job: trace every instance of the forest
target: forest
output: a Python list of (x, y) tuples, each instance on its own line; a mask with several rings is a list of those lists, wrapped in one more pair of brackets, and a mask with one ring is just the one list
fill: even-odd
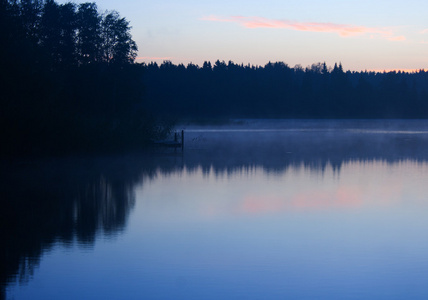
[(175, 65), (168, 60), (159, 65), (153, 62), (144, 66), (145, 101), (148, 109), (180, 119), (193, 120), (197, 119), (204, 120), (236, 118), (305, 118), (318, 119), (323, 118), (346, 119), (423, 118), (428, 118), (428, 71), (422, 70), (413, 73), (399, 72), (370, 72), (366, 71), (358, 72), (344, 71), (341, 63), (337, 63), (331, 68), (324, 63), (315, 63), (305, 68), (299, 65), (292, 67), (283, 62), (268, 63), (264, 66), (257, 66), (238, 64), (218, 60), (213, 64), (205, 61), (202, 67), (194, 64), (182, 65)]
[(393, 72), (344, 71), (341, 62), (329, 67), (324, 63), (315, 63), (304, 68), (299, 65), (292, 67), (283, 62), (270, 62), (263, 66), (237, 64), (231, 61), (204, 62), (201, 67), (190, 62), (187, 66), (166, 61), (159, 65), (154, 63), (135, 63), (138, 48), (131, 35), (131, 24), (116, 11), (100, 12), (95, 3), (71, 3), (59, 4), (52, 0), (0, 0), (0, 136), (3, 146), (0, 155), (42, 155), (111, 152), (146, 148), (154, 141), (165, 137), (175, 122), (192, 121), (221, 121), (238, 118), (428, 118), (428, 71), (422, 70), (413, 73)]
[(137, 51), (137, 46), (130, 33), (131, 26), (127, 20), (114, 11), (100, 13), (95, 3), (83, 3), (78, 5), (73, 3), (59, 4), (52, 0), (0, 0), (0, 99), (1, 103), (0, 118), (0, 138), (2, 142), (1, 155), (47, 155), (120, 151), (144, 147), (168, 130), (168, 126), (161, 126), (155, 119), (142, 105), (142, 66), (134, 63)]

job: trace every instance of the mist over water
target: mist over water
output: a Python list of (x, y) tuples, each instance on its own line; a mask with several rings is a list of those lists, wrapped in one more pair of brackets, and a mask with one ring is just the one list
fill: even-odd
[(428, 196), (428, 121), (327, 121), (237, 120), (230, 124), (213, 126), (182, 125), (185, 131), (185, 151), (165, 149), (155, 154), (96, 158), (52, 160), (20, 164), (2, 172), (2, 239), (9, 242), (2, 252), (2, 279), (6, 299), (85, 299), (414, 299), (428, 298), (428, 239), (426, 235)]
[(282, 120), (238, 120), (231, 124), (215, 126), (184, 126), (186, 134), (186, 152), (185, 159), (187, 165), (201, 164), (203, 166), (211, 163), (214, 168), (231, 168), (242, 165), (247, 166), (260, 166), (267, 170), (280, 170), (292, 165), (309, 165), (313, 168), (322, 168), (329, 164), (339, 168), (344, 162), (352, 160), (360, 161), (371, 160), (379, 160), (391, 162), (407, 159), (414, 160), (426, 160), (428, 156), (425, 150), (428, 145), (428, 122), (421, 120)]

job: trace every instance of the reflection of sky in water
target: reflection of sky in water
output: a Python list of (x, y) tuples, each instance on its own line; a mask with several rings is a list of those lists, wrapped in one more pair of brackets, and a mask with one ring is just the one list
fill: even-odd
[(153, 180), (146, 182), (136, 189), (136, 208), (131, 214), (126, 231), (114, 241), (99, 240), (91, 251), (58, 248), (51, 251), (44, 258), (33, 280), (20, 289), (9, 288), (10, 294), (18, 299), (80, 298), (119, 299), (353, 299), (426, 299), (428, 295), (428, 216), (428, 164), (406, 160), (392, 164), (379, 161), (344, 162), (339, 171), (329, 166), (321, 170), (295, 165), (275, 174), (256, 167), (236, 169), (232, 172), (204, 172), (200, 169), (185, 170), (165, 175), (160, 172)]
[[(139, 193), (147, 210), (154, 214), (155, 219), (163, 221), (163, 218), (183, 220), (202, 220), (220, 217), (237, 217), (247, 215), (257, 217), (265, 215), (304, 213), (313, 211), (330, 212), (340, 211), (341, 213), (358, 209), (365, 210), (377, 207), (395, 207), (416, 202), (420, 205), (424, 204), (426, 187), (424, 183), (428, 176), (426, 163), (417, 163), (408, 161), (392, 164), (378, 162), (354, 162), (344, 163), (340, 170), (334, 170), (330, 167), (320, 170), (312, 170), (303, 166), (290, 168), (279, 174), (267, 173), (260, 168), (242, 169), (232, 173), (215, 174), (214, 172), (204, 173), (199, 169), (191, 172), (187, 171), (175, 176), (159, 176), (159, 179), (145, 186)], [(151, 213), (141, 220), (150, 218)]]

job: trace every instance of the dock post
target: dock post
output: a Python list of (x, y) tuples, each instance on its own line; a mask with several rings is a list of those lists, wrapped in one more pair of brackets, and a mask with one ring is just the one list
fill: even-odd
[(184, 130), (182, 130), (181, 133), (181, 143), (182, 153), (184, 150)]

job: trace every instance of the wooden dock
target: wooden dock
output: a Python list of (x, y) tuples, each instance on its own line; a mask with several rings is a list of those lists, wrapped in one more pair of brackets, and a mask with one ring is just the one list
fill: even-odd
[(184, 130), (181, 130), (181, 137), (179, 137), (179, 133), (177, 132), (174, 133), (174, 139), (172, 140), (164, 140), (156, 141), (155, 140), (154, 145), (164, 147), (178, 149), (176, 148), (181, 148), (182, 152), (184, 149)]

